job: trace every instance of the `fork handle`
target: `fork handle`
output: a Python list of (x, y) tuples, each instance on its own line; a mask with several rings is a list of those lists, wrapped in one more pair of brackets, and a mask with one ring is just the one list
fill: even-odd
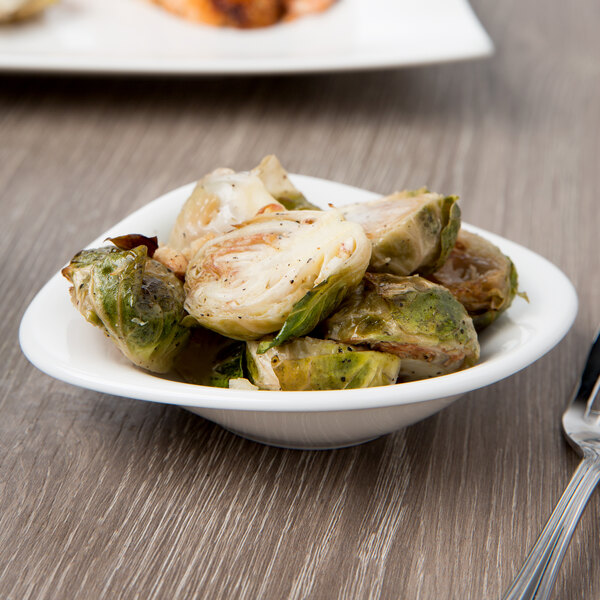
[(546, 525), (516, 578), (504, 597), (504, 600), (544, 600), (549, 597), (568, 544), (588, 499), (600, 479), (600, 457), (595, 454), (585, 455), (578, 466)]

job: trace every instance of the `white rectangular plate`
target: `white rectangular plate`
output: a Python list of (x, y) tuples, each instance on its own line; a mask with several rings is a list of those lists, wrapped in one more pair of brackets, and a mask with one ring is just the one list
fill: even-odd
[(148, 0), (61, 0), (36, 19), (18, 24), (0, 25), (0, 70), (50, 72), (169, 74), (252, 74), (317, 72), (407, 66), (478, 58), (491, 54), (494, 46), (466, 0), (340, 0), (328, 11), (271, 27), (255, 30), (239, 30), (210, 27), (186, 21), (168, 13)]

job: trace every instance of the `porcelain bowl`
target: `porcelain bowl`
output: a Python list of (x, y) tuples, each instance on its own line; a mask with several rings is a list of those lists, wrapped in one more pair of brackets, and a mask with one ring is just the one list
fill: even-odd
[[(489, 232), (464, 224), (465, 228), (489, 239), (514, 261), (519, 274), (520, 289), (526, 291), (529, 301), (517, 297), (508, 311), (480, 335), (481, 359), (477, 365), (463, 371), (426, 380), (374, 388), (332, 391), (292, 392), (231, 390), (193, 385), (162, 378), (134, 367), (118, 352), (100, 330), (89, 325), (70, 303), (68, 283), (58, 272), (39, 292), (25, 312), (20, 328), (20, 344), (27, 358), (42, 371), (65, 382), (107, 394), (181, 406), (240, 435), (262, 443), (292, 448), (321, 449), (354, 445), (397, 430), (434, 414), (464, 394), (506, 378), (536, 361), (560, 341), (572, 325), (577, 311), (577, 296), (567, 277), (546, 259), (519, 245)], [(106, 238), (134, 232), (166, 239), (182, 204), (189, 195), (194, 183), (174, 190), (143, 207), (94, 240), (89, 247), (100, 246)], [(291, 178), (311, 201), (324, 207), (368, 200), (379, 194), (328, 181), (297, 175)]]

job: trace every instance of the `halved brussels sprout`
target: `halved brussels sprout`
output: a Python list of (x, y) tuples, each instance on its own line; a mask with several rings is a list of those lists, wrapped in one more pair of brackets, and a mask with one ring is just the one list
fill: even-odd
[(237, 172), (224, 168), (218, 169), (201, 179), (179, 213), (167, 244), (160, 247), (156, 253), (156, 259), (183, 278), (189, 262), (202, 245), (213, 238), (228, 232), (260, 213), (281, 211), (286, 209), (319, 210), (319, 208), (307, 201), (300, 191), (291, 183), (286, 172), (273, 154), (264, 158), (259, 165), (249, 172)]
[(272, 343), (276, 344), (307, 333), (336, 308), (348, 291), (360, 282), (368, 264), (371, 250), (370, 243), (359, 225), (344, 220), (338, 211), (286, 211), (259, 215), (234, 231), (210, 241), (199, 250), (187, 269), (185, 287), (187, 295), (185, 305), (190, 314), (203, 326), (235, 339), (252, 340), (284, 328)]
[(387, 197), (340, 207), (345, 219), (361, 224), (373, 245), (373, 250), (369, 271), (406, 275), (417, 272), (421, 274), (432, 272), (444, 263), (455, 242), (460, 225), (460, 211), (456, 196), (445, 196), (429, 192), (426, 187), (417, 190), (399, 192)]
[(449, 291), (418, 276), (401, 277), (392, 275), (367, 273), (361, 285), (348, 297), (340, 308), (324, 322), (322, 332), (325, 337), (350, 344), (365, 344), (372, 348), (395, 354), (402, 359), (400, 375), (405, 380), (414, 380), (446, 374), (472, 366), (479, 359), (479, 345), (473, 324), (465, 309)]
[(476, 329), (480, 331), (492, 322), (510, 306), (517, 292), (518, 286), (517, 270), (511, 260), (489, 241), (476, 234), (461, 229), (454, 247), (443, 266), (430, 275), (429, 279), (446, 287), (465, 307), (472, 318)]
[(255, 216), (259, 212), (267, 210), (283, 210), (284, 208), (269, 192), (259, 177), (251, 172), (235, 172), (230, 169), (221, 168), (207, 175), (200, 180), (180, 211), (170, 235), (167, 246), (172, 250), (179, 252), (189, 260), (201, 244), (214, 237), (233, 230), (236, 226)]
[(143, 245), (128, 250), (107, 247), (91, 250), (84, 250), (76, 255), (62, 273), (72, 284), (70, 291), (73, 304), (89, 322), (102, 328), (108, 336), (133, 363), (147, 370), (160, 373), (167, 372), (171, 367), (174, 359), (184, 346), (189, 334), (188, 328), (181, 324), (185, 314), (183, 306), (184, 298), (183, 286), (180, 280), (161, 264), (147, 256), (147, 247)]
[(258, 166), (252, 169), (251, 173), (257, 175), (261, 180), (271, 195), (288, 210), (320, 210), (320, 208), (308, 201), (304, 196), (291, 182), (286, 171), (282, 166), (277, 157), (273, 155), (269, 155), (264, 158)]
[(247, 362), (250, 380), (261, 389), (274, 390), (324, 390), (362, 388), (395, 384), (400, 368), (400, 359), (392, 354), (381, 352), (365, 350), (329, 340), (323, 340), (307, 337), (303, 337), (270, 349), (264, 353), (258, 353), (260, 342), (247, 342)]

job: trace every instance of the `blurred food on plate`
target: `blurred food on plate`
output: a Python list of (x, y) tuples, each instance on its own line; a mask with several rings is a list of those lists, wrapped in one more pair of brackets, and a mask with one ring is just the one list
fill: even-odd
[(55, 2), (57, 0), (0, 0), (0, 23), (21, 20), (32, 16), (42, 11), (47, 6)]
[(311, 13), (320, 12), (331, 6), (337, 0), (153, 0), (158, 4), (170, 11), (190, 20), (212, 25), (240, 28), (253, 28), (269, 26), (283, 20), (290, 20)]

